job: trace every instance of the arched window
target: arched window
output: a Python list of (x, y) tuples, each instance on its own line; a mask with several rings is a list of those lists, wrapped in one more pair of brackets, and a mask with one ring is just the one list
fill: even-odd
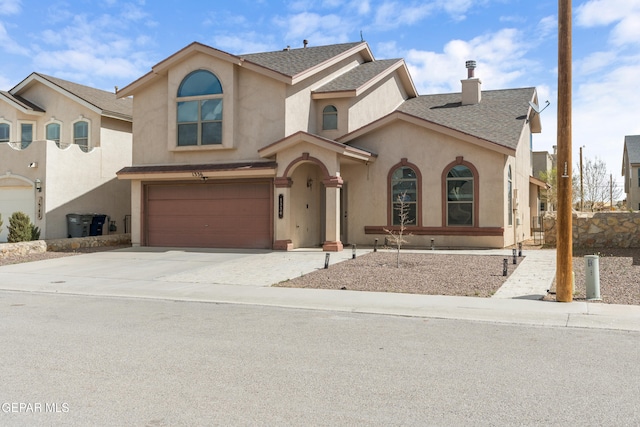
[(323, 110), (323, 130), (334, 130), (338, 128), (338, 119), (337, 108), (332, 105), (327, 105)]
[(419, 212), (418, 206), (419, 200), (419, 184), (418, 173), (411, 167), (406, 165), (402, 165), (393, 170), (390, 179), (390, 194), (391, 198), (390, 203), (391, 221), (391, 225), (398, 225), (413, 226), (418, 225), (419, 220), (418, 216)]
[(447, 196), (446, 211), (447, 226), (474, 226), (474, 175), (470, 168), (462, 164), (458, 164), (449, 169), (446, 176), (446, 186)]
[(73, 143), (79, 145), (82, 151), (87, 152), (89, 151), (89, 122), (81, 120), (73, 123)]
[(45, 126), (46, 133), (46, 139), (49, 140), (54, 141), (59, 148), (60, 146), (60, 131), (61, 127), (59, 123), (50, 123)]
[(6, 123), (0, 123), (0, 142), (10, 142), (10, 125)]
[(28, 122), (19, 123), (20, 136), (21, 148), (24, 149), (29, 146), (34, 139), (34, 123)]
[(222, 120), (223, 94), (220, 80), (212, 73), (205, 70), (196, 70), (187, 75), (180, 84), (177, 95), (178, 99), (177, 106), (177, 146), (194, 146), (201, 145), (222, 144)]
[(507, 189), (508, 195), (507, 193), (508, 203), (508, 225), (513, 225), (513, 196), (512, 177), (512, 173), (511, 166), (509, 166), (508, 171)]

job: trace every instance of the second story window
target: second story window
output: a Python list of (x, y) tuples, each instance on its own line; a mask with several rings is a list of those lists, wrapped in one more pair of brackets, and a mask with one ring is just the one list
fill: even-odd
[(0, 142), (10, 142), (10, 125), (6, 123), (0, 123)]
[(20, 134), (21, 148), (23, 149), (29, 146), (33, 140), (33, 123), (20, 123)]
[(46, 138), (47, 140), (51, 140), (54, 141), (59, 147), (60, 141), (60, 124), (56, 123), (51, 123), (46, 125)]
[(177, 106), (177, 146), (190, 146), (222, 144), (223, 93), (220, 81), (213, 73), (205, 70), (197, 70), (186, 76), (181, 83), (177, 95), (178, 99)]
[(327, 105), (323, 110), (323, 125), (322, 130), (334, 130), (338, 128), (338, 119), (337, 108), (332, 105)]
[(89, 123), (86, 121), (78, 121), (73, 124), (73, 143), (79, 145), (82, 151), (88, 152), (89, 146)]

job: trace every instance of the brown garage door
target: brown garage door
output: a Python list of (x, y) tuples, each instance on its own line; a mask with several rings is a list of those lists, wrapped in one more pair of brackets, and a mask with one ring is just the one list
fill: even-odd
[(222, 248), (272, 248), (271, 227), (271, 181), (252, 182), (180, 184), (146, 185), (146, 214), (145, 218), (146, 244), (152, 246), (201, 247)]

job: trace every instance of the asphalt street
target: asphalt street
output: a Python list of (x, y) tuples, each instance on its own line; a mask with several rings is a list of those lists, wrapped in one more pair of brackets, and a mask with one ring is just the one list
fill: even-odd
[(332, 425), (640, 425), (640, 332), (533, 326), (243, 305), (0, 291), (0, 379), (0, 425)]

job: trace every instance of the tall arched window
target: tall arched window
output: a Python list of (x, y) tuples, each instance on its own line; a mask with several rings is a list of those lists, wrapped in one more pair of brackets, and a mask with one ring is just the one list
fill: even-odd
[(60, 146), (60, 131), (61, 127), (59, 123), (48, 123), (45, 128), (46, 132), (46, 139), (54, 141), (59, 148)]
[(447, 173), (446, 180), (447, 202), (446, 206), (447, 210), (446, 214), (447, 222), (447, 226), (474, 226), (474, 175), (469, 167), (459, 164), (452, 167)]
[(180, 84), (177, 95), (178, 99), (177, 106), (177, 146), (194, 146), (201, 145), (222, 144), (222, 120), (223, 94), (220, 80), (212, 73), (205, 70), (196, 70), (187, 75)]
[(0, 123), (0, 142), (10, 142), (10, 125), (6, 123)]
[(87, 152), (89, 151), (89, 122), (81, 120), (73, 123), (73, 143), (79, 145), (82, 151)]
[(508, 225), (513, 225), (513, 196), (512, 177), (512, 173), (511, 166), (509, 166), (508, 171), (507, 189), (508, 195), (507, 193), (508, 201)]
[(419, 211), (418, 206), (419, 200), (419, 181), (417, 172), (411, 167), (404, 165), (398, 167), (392, 172), (390, 185), (391, 187), (390, 195), (391, 225), (401, 225), (404, 218), (404, 225), (418, 225), (419, 220), (418, 215)]
[(327, 105), (323, 110), (323, 130), (334, 130), (338, 128), (338, 119), (337, 108), (332, 105)]

